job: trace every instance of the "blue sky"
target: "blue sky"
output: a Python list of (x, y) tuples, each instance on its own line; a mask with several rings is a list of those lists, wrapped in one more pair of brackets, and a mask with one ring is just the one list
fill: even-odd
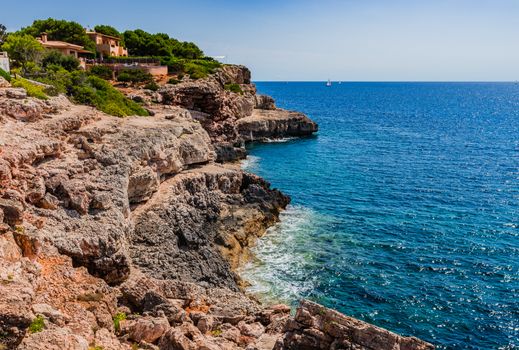
[(220, 1), (198, 0), (181, 1), (171, 0), (103, 0), (74, 1), (68, 0), (25, 0), (21, 1), (6, 1), (1, 5), (0, 21), (12, 31), (29, 24), (35, 19), (51, 17), (75, 20), (86, 26), (98, 24), (110, 24), (121, 30), (140, 28), (152, 32), (165, 32), (179, 39), (197, 43), (209, 55), (226, 55), (228, 62), (245, 64), (251, 68), (254, 80), (324, 80), (328, 79), (350, 81), (482, 81), (519, 80), (519, 0), (265, 0), (261, 1), (233, 0)]

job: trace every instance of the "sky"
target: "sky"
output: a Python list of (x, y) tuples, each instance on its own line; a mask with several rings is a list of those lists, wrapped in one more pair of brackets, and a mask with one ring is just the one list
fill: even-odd
[(180, 40), (196, 42), (208, 56), (226, 56), (224, 62), (244, 64), (250, 68), (256, 81), (321, 81), (329, 79), (348, 81), (519, 81), (519, 0), (262, 0), (191, 0), (187, 1), (167, 0), (90, 0), (86, 1), (66, 0), (23, 0), (19, 1), (2, 1), (0, 8), (0, 22), (13, 31), (30, 24), (33, 20), (50, 17), (77, 21), (86, 27), (98, 24), (110, 24), (121, 31), (138, 28), (151, 32), (163, 32)]

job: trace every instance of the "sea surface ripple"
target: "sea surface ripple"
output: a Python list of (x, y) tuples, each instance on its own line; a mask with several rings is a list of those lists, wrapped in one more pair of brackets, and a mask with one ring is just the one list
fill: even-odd
[(320, 125), (317, 137), (251, 146), (249, 159), (244, 164), (245, 169), (260, 175), (292, 197), (292, 203), (282, 215), (280, 223), (269, 230), (254, 249), (255, 258), (243, 268), (242, 275), (252, 283), (250, 290), (266, 300), (284, 301), (294, 304), (302, 297), (314, 300), (353, 316), (405, 335), (413, 335), (434, 343), (440, 349), (515, 349), (519, 347), (519, 84), (510, 83), (345, 83), (327, 88), (323, 83), (257, 83), (259, 91), (274, 97), (279, 107), (305, 112)]

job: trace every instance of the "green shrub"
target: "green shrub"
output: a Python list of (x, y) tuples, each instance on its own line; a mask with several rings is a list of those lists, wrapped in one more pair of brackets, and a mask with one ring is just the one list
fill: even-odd
[(231, 92), (243, 94), (243, 92), (240, 85), (235, 83), (231, 83), (233, 84), (225, 84), (224, 89)]
[(170, 78), (167, 83), (169, 84), (173, 84), (173, 85), (177, 84), (181, 82), (182, 81), (175, 78)]
[(158, 84), (154, 81), (152, 81), (148, 83), (143, 87), (146, 89), (153, 90), (151, 91), (156, 91), (160, 88)]
[(168, 72), (171, 74), (175, 74), (182, 73), (184, 70), (184, 60), (174, 57), (164, 57), (162, 58), (161, 59), (161, 63), (162, 65), (166, 65), (168, 68)]
[(134, 30), (128, 30), (123, 33), (124, 41), (130, 55), (133, 56), (161, 56), (186, 58), (190, 59), (203, 57), (203, 51), (194, 44), (189, 42), (182, 42), (168, 36), (167, 34), (161, 33), (152, 34), (139, 29)]
[(86, 33), (83, 25), (76, 22), (63, 20), (59, 20), (51, 18), (48, 19), (36, 20), (29, 26), (21, 29), (18, 33), (23, 34), (28, 34), (34, 37), (39, 37), (41, 33), (46, 32), (49, 40), (55, 40), (67, 42), (78, 45), (84, 46), (85, 49), (95, 53), (95, 44)]
[(132, 115), (149, 116), (148, 112), (137, 103), (130, 100), (106, 81), (96, 76), (91, 75), (87, 76), (83, 73), (77, 72), (73, 79), (73, 85), (71, 90), (71, 94), (75, 102), (93, 106), (102, 111), (108, 114), (121, 117)]
[(95, 90), (91, 86), (81, 85), (72, 88), (71, 94), (73, 98), (74, 102), (86, 105), (95, 106), (99, 104), (98, 97)]
[(0, 76), (2, 77), (9, 82), (11, 81), (11, 75), (7, 72), (0, 68)]
[(78, 69), (80, 63), (78, 59), (70, 55), (65, 55), (55, 50), (48, 50), (42, 60), (42, 66), (45, 68), (51, 65), (55, 65), (63, 67), (66, 70), (70, 72)]
[(44, 100), (48, 99), (48, 97), (43, 86), (41, 86), (34, 84), (27, 80), (22, 78), (11, 79), (11, 85), (14, 87), (19, 87), (23, 88), (27, 91), (27, 95), (31, 97), (33, 97)]
[(126, 319), (126, 314), (121, 312), (122, 313), (117, 313), (113, 318), (114, 327), (116, 332), (119, 332), (120, 330), (120, 323), (121, 321)]
[(140, 83), (144, 83), (144, 82), (148, 83), (153, 81), (153, 76), (149, 73), (141, 69), (128, 69), (126, 68), (119, 71), (117, 78), (118, 81), (123, 82)]
[(124, 72), (117, 74), (117, 81), (122, 82), (129, 82), (131, 81), (131, 77), (130, 74)]
[(50, 91), (47, 88), (46, 92), (51, 95), (56, 95), (59, 93), (68, 94), (72, 85), (71, 73), (61, 66), (59, 65), (49, 65), (46, 70), (46, 75), (39, 77), (34, 79), (38, 81), (49, 85), (53, 85), (54, 89)]
[(216, 69), (222, 65), (216, 61), (211, 61), (200, 59), (196, 60), (191, 60), (187, 61), (184, 65), (184, 72), (190, 75), (191, 79), (199, 79), (204, 78), (211, 74), (215, 73)]
[(91, 67), (89, 71), (90, 74), (94, 75), (106, 80), (110, 80), (113, 79), (113, 72), (111, 68), (103, 65), (97, 65), (92, 67)]
[(31, 65), (33, 66), (39, 63), (44, 52), (44, 48), (41, 43), (36, 40), (33, 36), (25, 34), (24, 35), (14, 34), (10, 34), (2, 45), (2, 50), (8, 52), (10, 58), (13, 62), (13, 67), (21, 67), (21, 71), (25, 74), (29, 71), (28, 66)]
[(218, 337), (222, 335), (223, 331), (219, 328), (216, 329), (211, 331), (211, 333), (214, 337)]
[(40, 332), (45, 328), (45, 324), (43, 316), (39, 315), (31, 322), (31, 323), (28, 328), (29, 333), (36, 333)]
[(211, 74), (215, 73), (217, 68), (221, 67), (221, 63), (215, 60), (206, 58), (200, 59), (182, 59), (175, 57), (163, 57), (160, 64), (168, 66), (168, 72), (171, 74), (189, 74), (192, 79), (197, 79), (204, 78)]

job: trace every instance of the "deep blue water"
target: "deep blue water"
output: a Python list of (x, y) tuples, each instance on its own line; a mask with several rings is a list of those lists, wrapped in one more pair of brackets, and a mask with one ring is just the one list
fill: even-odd
[(264, 236), (255, 249), (256, 258), (244, 268), (243, 274), (253, 283), (250, 290), (265, 298), (295, 303), (300, 297), (307, 297), (348, 314), (405, 335), (414, 335), (433, 343), (441, 349), (514, 349), (519, 348), (519, 85), (502, 83), (347, 83), (326, 88), (323, 83), (257, 83), (259, 91), (274, 97), (279, 107), (302, 111), (319, 123), (320, 130), (317, 137), (251, 146), (249, 159), (243, 164), (247, 170), (259, 174), (293, 198), (292, 204), (282, 215), (281, 222)]

